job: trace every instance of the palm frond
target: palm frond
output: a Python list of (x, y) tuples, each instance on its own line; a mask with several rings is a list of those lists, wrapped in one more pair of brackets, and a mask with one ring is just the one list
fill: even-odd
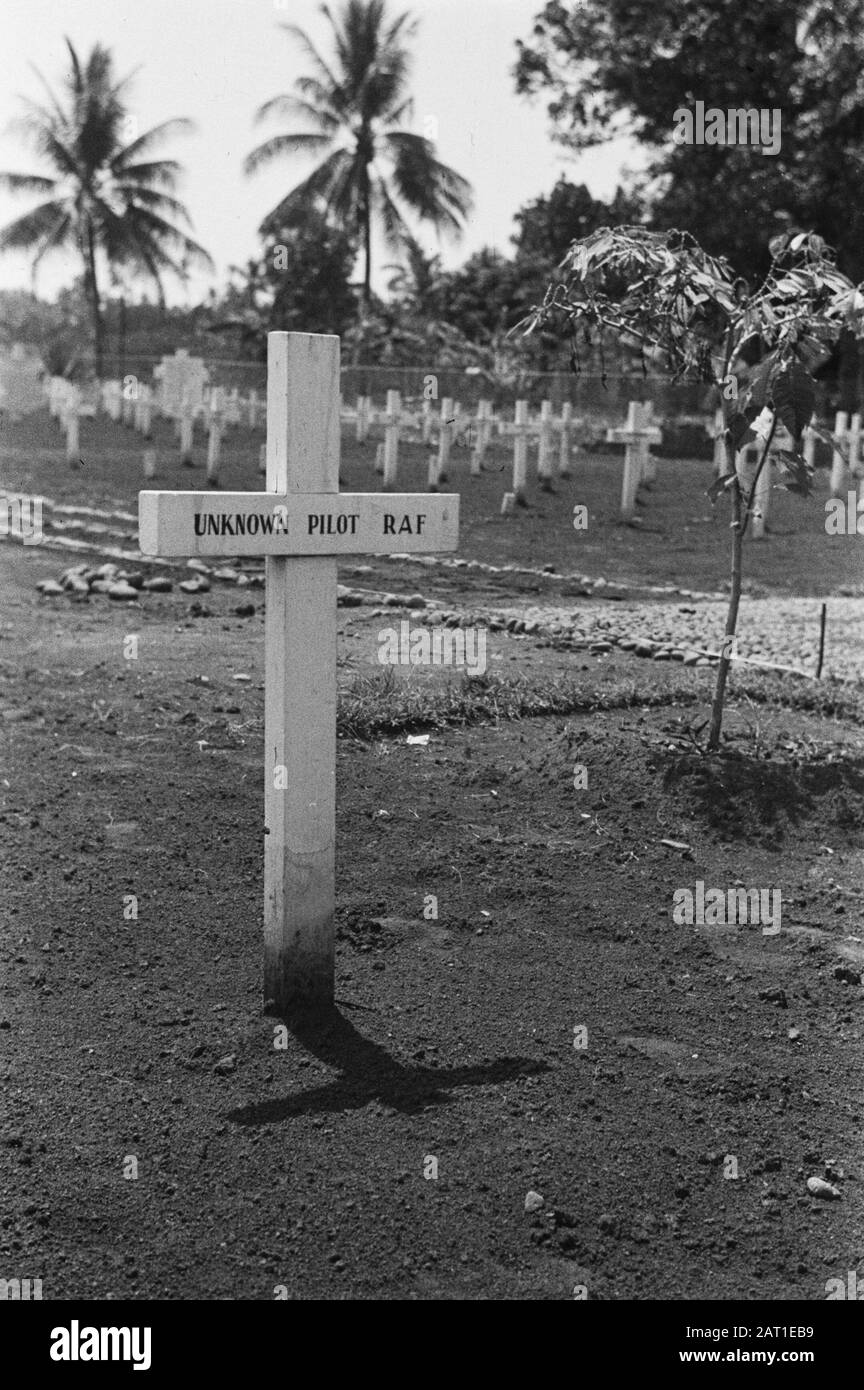
[(143, 206), (137, 206), (131, 210), (127, 209), (123, 221), (135, 235), (146, 238), (159, 253), (167, 258), (176, 255), (211, 273), (215, 268), (213, 261), (205, 249), (174, 225)]
[(159, 160), (149, 162), (112, 166), (112, 173), (122, 181), (146, 187), (161, 187), (173, 190), (178, 185), (181, 166), (177, 160)]
[(57, 97), (47, 81), (40, 71), (33, 64), (29, 64), (31, 70), (40, 82), (46, 93), (53, 108), (53, 117), (62, 126), (66, 124), (67, 120), (67, 115), (63, 110)]
[(167, 194), (148, 188), (136, 183), (128, 183), (124, 180), (117, 184), (117, 191), (128, 204), (127, 216), (139, 205), (153, 212), (168, 216), (191, 225), (191, 220), (187, 209), (181, 201)]
[(279, 26), (298, 42), (318, 73), (319, 78), (325, 86), (335, 89), (340, 87), (340, 83), (305, 31), (299, 25), (286, 23)]
[(318, 124), (324, 131), (335, 131), (340, 123), (336, 115), (321, 104), (317, 105), (300, 97), (284, 93), (267, 101), (255, 113), (255, 123), (265, 120), (274, 115), (283, 116), (302, 116)]
[(411, 239), (409, 228), (388, 189), (385, 180), (379, 175), (373, 181), (373, 196), (375, 208), (380, 218), (387, 244), (397, 252), (406, 250)]
[(393, 158), (393, 183), (398, 194), (411, 209), (422, 219), (430, 221), (437, 229), (458, 232), (472, 205), (471, 185), (454, 170), (435, 159), (433, 143), (412, 133), (391, 131), (384, 135), (382, 142)]
[(295, 80), (294, 86), (296, 90), (323, 109), (328, 110), (339, 120), (347, 119), (352, 109), (346, 94), (342, 88), (330, 88), (323, 85), (318, 78), (307, 75), (302, 75)]
[(175, 135), (195, 133), (196, 128), (195, 123), (187, 118), (174, 118), (163, 122), (141, 135), (120, 150), (116, 157), (118, 170), (128, 166), (129, 162), (150, 151), (165, 140)]
[(310, 133), (296, 133), (272, 137), (254, 149), (244, 160), (244, 172), (250, 176), (274, 160), (285, 155), (321, 150), (332, 145), (332, 138), (330, 134)]
[(350, 225), (356, 216), (356, 182), (354, 176), (354, 157), (350, 151), (339, 149), (330, 154), (307, 178), (293, 189), (267, 216), (258, 229), (263, 236), (271, 235), (308, 212), (309, 207), (320, 201), (344, 225)]
[(34, 252), (31, 264), (31, 276), (35, 282), (38, 270), (43, 260), (52, 250), (60, 249), (72, 238), (73, 230), (72, 218), (64, 207), (60, 212), (54, 225), (46, 234)]
[(0, 172), (0, 187), (11, 193), (49, 193), (56, 187), (56, 180), (51, 179), (44, 176), (10, 172)]
[(52, 232), (58, 219), (67, 215), (68, 209), (63, 202), (51, 201), (42, 204), (24, 214), (0, 230), (0, 250), (31, 249)]

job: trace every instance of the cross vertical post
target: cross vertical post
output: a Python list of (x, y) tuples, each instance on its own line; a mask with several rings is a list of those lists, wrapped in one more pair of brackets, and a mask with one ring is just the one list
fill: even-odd
[[(269, 554), (266, 559), (265, 810), (264, 993), (279, 1013), (297, 1006), (327, 1007), (334, 1000), (335, 824), (337, 565), (335, 555), (287, 558)], [(338, 336), (272, 332), (268, 338), (266, 491), (278, 493), (338, 493), (340, 441), (339, 391), (340, 346)]]

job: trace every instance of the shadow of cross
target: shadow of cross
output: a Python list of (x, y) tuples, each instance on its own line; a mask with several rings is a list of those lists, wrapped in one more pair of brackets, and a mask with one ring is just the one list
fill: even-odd
[(494, 1085), (551, 1070), (548, 1063), (529, 1058), (503, 1057), (487, 1062), (449, 1067), (411, 1066), (396, 1061), (386, 1048), (363, 1036), (335, 1006), (326, 1011), (307, 1011), (283, 1019), (290, 1032), (308, 1051), (343, 1074), (332, 1081), (282, 1098), (255, 1103), (226, 1112), (226, 1119), (243, 1126), (261, 1126), (308, 1114), (330, 1113), (359, 1109), (376, 1100), (387, 1107), (406, 1114), (415, 1113), (426, 1106), (447, 1100), (451, 1091), (461, 1087)]

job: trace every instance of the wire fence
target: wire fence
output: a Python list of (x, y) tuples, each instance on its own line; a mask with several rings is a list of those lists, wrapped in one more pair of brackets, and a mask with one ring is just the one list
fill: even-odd
[[(657, 418), (692, 418), (712, 414), (718, 403), (714, 388), (701, 383), (672, 383), (665, 377), (633, 371), (576, 374), (569, 372), (522, 372), (511, 379), (491, 378), (483, 371), (430, 364), (412, 366), (346, 365), (341, 370), (341, 390), (344, 403), (352, 406), (358, 396), (371, 396), (376, 404), (383, 404), (388, 390), (398, 390), (405, 400), (452, 398), (466, 408), (475, 407), (480, 400), (489, 400), (496, 411), (511, 409), (517, 399), (526, 400), (533, 411), (548, 399), (556, 411), (567, 401), (582, 415), (617, 418), (626, 414), (629, 401), (651, 401)], [(211, 384), (245, 394), (254, 389), (263, 399), (266, 395), (266, 365), (262, 362), (204, 357)], [(104, 361), (104, 377), (120, 379), (131, 374), (149, 383), (162, 355), (126, 354), (124, 358), (113, 354)], [(815, 413), (825, 419), (835, 407), (826, 383), (818, 383)]]

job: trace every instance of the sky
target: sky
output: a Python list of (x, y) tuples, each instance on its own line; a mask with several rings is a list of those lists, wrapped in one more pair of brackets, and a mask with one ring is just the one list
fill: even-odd
[[(303, 26), (326, 57), (329, 28), (316, 0), (54, 0), (2, 0), (0, 7), (0, 169), (40, 173), (40, 161), (8, 127), (20, 111), (19, 95), (41, 99), (33, 64), (57, 91), (67, 63), (64, 35), (83, 53), (97, 40), (111, 48), (119, 76), (139, 69), (129, 91), (129, 111), (142, 130), (179, 115), (193, 119), (197, 133), (174, 139), (158, 153), (179, 159), (185, 171), (179, 195), (190, 212), (196, 237), (216, 261), (216, 276), (196, 275), (185, 289), (169, 285), (169, 302), (191, 303), (225, 280), (227, 269), (261, 253), (255, 230), (265, 214), (313, 168), (305, 159), (290, 159), (249, 178), (242, 173), (243, 158), (260, 141), (286, 127), (278, 121), (255, 127), (254, 112), (265, 100), (288, 90), (307, 67), (299, 46), (278, 27), (285, 21)], [(437, 128), (438, 156), (473, 183), (475, 205), (460, 241), (442, 240), (414, 224), (427, 251), (440, 250), (446, 267), (455, 266), (484, 244), (510, 253), (514, 213), (520, 205), (550, 190), (560, 174), (587, 185), (594, 197), (610, 196), (634, 151), (620, 143), (575, 157), (553, 142), (543, 100), (516, 97), (512, 74), (518, 37), (527, 38), (543, 0), (390, 0), (393, 14), (408, 10), (421, 21), (413, 52), (414, 129), (421, 134)], [(71, 256), (61, 255), (43, 263), (36, 289), (49, 298), (78, 271)], [(21, 253), (0, 254), (0, 288), (30, 288), (29, 262)], [(0, 193), (0, 226), (24, 212), (38, 200)], [(387, 282), (379, 267), (393, 260), (378, 236), (372, 246), (379, 270), (374, 283), (380, 291)]]

